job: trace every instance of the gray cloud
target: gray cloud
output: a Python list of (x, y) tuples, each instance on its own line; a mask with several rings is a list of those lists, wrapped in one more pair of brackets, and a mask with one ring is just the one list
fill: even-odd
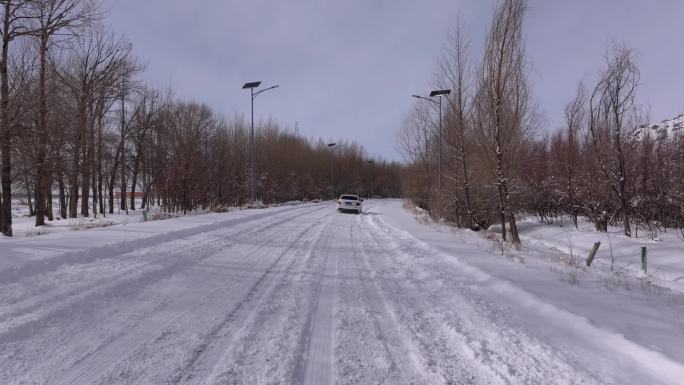
[[(291, 127), (298, 120), (302, 134), (313, 137), (354, 139), (362, 143), (371, 153), (393, 159), (401, 159), (395, 148), (395, 133), (413, 102), (409, 94), (429, 91), (440, 50), (460, 14), (471, 37), (473, 56), (479, 54), (495, 1), (405, 0), (365, 0), (333, 1), (293, 0), (275, 1), (199, 0), (192, 2), (177, 0), (110, 0), (108, 22), (112, 27), (133, 41), (138, 55), (148, 66), (144, 76), (149, 83), (162, 88), (171, 86), (179, 97), (206, 102), (218, 111), (230, 115), (249, 112), (249, 97), (240, 87), (245, 81), (262, 80), (266, 85), (279, 84), (279, 89), (259, 97), (256, 106), (257, 117), (271, 117)], [(528, 48), (533, 65), (534, 94), (550, 128), (561, 126), (563, 107), (572, 96), (578, 81), (591, 82), (602, 65), (607, 43), (613, 40), (623, 42), (637, 51), (642, 74), (641, 101), (649, 105), (654, 120), (670, 117), (684, 110), (679, 94), (684, 82), (680, 72), (684, 65), (684, 52), (676, 44), (684, 35), (681, 17), (684, 13), (684, 2), (677, 0), (614, 0), (594, 1), (532, 0), (527, 26)]]

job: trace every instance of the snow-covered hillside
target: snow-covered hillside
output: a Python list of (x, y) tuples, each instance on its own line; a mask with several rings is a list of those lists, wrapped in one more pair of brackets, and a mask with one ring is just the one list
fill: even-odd
[(681, 114), (674, 118), (662, 120), (661, 123), (647, 124), (640, 125), (634, 133), (637, 138), (641, 139), (648, 135), (651, 139), (660, 140), (671, 139), (684, 134), (684, 114)]

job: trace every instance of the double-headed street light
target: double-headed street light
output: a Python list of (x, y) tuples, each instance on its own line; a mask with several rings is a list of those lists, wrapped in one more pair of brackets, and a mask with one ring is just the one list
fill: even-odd
[[(441, 181), (442, 145), (442, 96), (450, 95), (451, 89), (445, 89), (443, 90), (433, 90), (429, 95), (429, 97), (425, 97), (413, 94), (412, 97), (428, 101), (434, 104), (438, 105), (439, 111), (439, 120), (438, 143), (438, 172), (439, 176), (438, 181), (438, 191), (441, 191)], [(435, 96), (439, 96), (437, 100), (434, 99)]]
[(254, 92), (254, 89), (260, 86), (261, 82), (257, 81), (258, 82), (250, 82), (243, 85), (242, 89), (250, 89), (251, 95), (251, 118), (250, 141), (250, 158), (251, 180), (251, 205), (253, 206), (255, 202), (256, 192), (256, 183), (255, 160), (255, 147), (254, 124), (254, 101), (257, 95), (263, 92), (279, 87), (278, 85), (270, 87)]

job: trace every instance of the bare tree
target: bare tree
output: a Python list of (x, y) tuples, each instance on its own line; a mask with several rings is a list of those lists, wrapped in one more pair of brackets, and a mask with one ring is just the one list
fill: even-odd
[(481, 71), (477, 101), (478, 117), (478, 127), (484, 147), (493, 156), (492, 169), (499, 192), (499, 208), (502, 227), (502, 238), (506, 240), (506, 220), (510, 226), (511, 241), (515, 246), (520, 244), (510, 190), (511, 155), (514, 147), (522, 142), (525, 133), (529, 110), (525, 68), (525, 55), (522, 28), (523, 19), (526, 11), (526, 0), (504, 0), (497, 8), (491, 27), (487, 42)]
[[(71, 92), (76, 103), (76, 127), (73, 137), (73, 147), (71, 167), (69, 174), (70, 195), (69, 212), (69, 217), (77, 217), (77, 207), (79, 195), (79, 175), (82, 195), (81, 204), (81, 215), (85, 217), (89, 216), (89, 206), (91, 178), (96, 171), (94, 170), (95, 134), (96, 126), (100, 124), (104, 106), (99, 104), (98, 117), (95, 113), (96, 103), (95, 97), (108, 98), (102, 91), (111, 90), (111, 83), (118, 78), (125, 61), (130, 54), (130, 45), (113, 34), (97, 27), (87, 36), (78, 36), (71, 41), (70, 48), (73, 53), (67, 66), (64, 74), (60, 74), (61, 81)], [(100, 104), (107, 102), (103, 100)]]
[(36, 0), (28, 3), (27, 13), (30, 17), (32, 34), (36, 38), (39, 55), (39, 79), (38, 106), (39, 114), (35, 164), (36, 178), (35, 204), (36, 214), (35, 226), (41, 226), (45, 224), (45, 218), (47, 205), (47, 197), (51, 195), (51, 179), (50, 170), (47, 160), (49, 140), (48, 133), (47, 80), (48, 56), (48, 49), (57, 42), (66, 40), (79, 30), (93, 22), (97, 16), (96, 3), (91, 0)]
[(126, 148), (127, 141), (132, 134), (131, 128), (131, 124), (139, 112), (142, 105), (138, 105), (128, 119), (126, 113), (126, 103), (130, 95), (139, 90), (139, 84), (135, 81), (134, 76), (144, 68), (131, 57), (129, 59), (121, 69), (120, 84), (120, 117), (121, 127), (120, 136), (121, 140), (120, 165), (120, 209), (128, 213), (128, 207), (126, 199), (127, 185), (127, 172), (128, 168), (126, 154), (127, 146)]
[(567, 198), (574, 226), (578, 227), (578, 207), (575, 200), (577, 193), (576, 178), (579, 159), (579, 140), (585, 113), (586, 98), (584, 89), (581, 84), (577, 89), (575, 99), (565, 107), (566, 137), (566, 141), (564, 151), (562, 152), (564, 156), (566, 184)]
[[(480, 229), (474, 213), (471, 200), (472, 189), (468, 161), (469, 151), (466, 138), (471, 126), (472, 96), (472, 90), (470, 82), (470, 60), (468, 53), (469, 43), (463, 35), (461, 20), (459, 20), (455, 32), (450, 38), (450, 44), (440, 63), (440, 72), (448, 86), (452, 91), (447, 114), (446, 137), (447, 144), (454, 150), (456, 160), (460, 161), (460, 187), (463, 192), (463, 198), (467, 219), (467, 227), (476, 230)], [(459, 175), (454, 175), (453, 180), (458, 181)]]
[(108, 188), (109, 192), (109, 213), (113, 215), (114, 205), (114, 188), (118, 170), (121, 184), (120, 199), (120, 209), (127, 211), (127, 203), (125, 198), (127, 189), (127, 185), (126, 146), (133, 132), (132, 128), (136, 117), (143, 105), (137, 104), (131, 112), (126, 114), (126, 107), (127, 95), (132, 94), (137, 84), (129, 79), (142, 70), (142, 67), (137, 63), (133, 57), (128, 57), (126, 62), (120, 69), (120, 75), (117, 81), (117, 97), (120, 107), (118, 120), (119, 124), (119, 138), (114, 157), (112, 169), (109, 176)]
[(404, 122), (398, 138), (400, 146), (405, 158), (410, 162), (416, 165), (420, 176), (420, 181), (415, 187), (416, 191), (412, 194), (418, 198), (417, 204), (431, 212), (433, 202), (431, 144), (431, 136), (429, 112), (424, 104), (417, 104), (414, 110), (412, 111)]
[(6, 236), (12, 236), (12, 226), (11, 203), (12, 198), (11, 181), (12, 174), (11, 159), (12, 126), (16, 123), (11, 120), (12, 115), (9, 110), (9, 103), (10, 93), (8, 72), (10, 55), (10, 43), (17, 38), (28, 34), (30, 30), (27, 22), (26, 7), (29, 0), (1, 0), (0, 5), (2, 12), (2, 26), (0, 30), (2, 41), (2, 51), (0, 59), (0, 150), (2, 154), (1, 165), (1, 183), (2, 195), (0, 199), (0, 232)]
[(636, 117), (635, 96), (640, 76), (639, 71), (634, 63), (633, 52), (623, 47), (615, 45), (608, 61), (608, 65), (593, 91), (589, 105), (590, 111), (589, 115), (590, 121), (589, 126), (595, 155), (599, 163), (601, 171), (614, 192), (619, 202), (624, 226), (624, 234), (631, 237), (630, 218), (630, 207), (627, 187), (628, 179), (625, 150), (632, 133), (637, 126)]
[[(131, 183), (130, 206), (131, 210), (135, 210), (135, 201), (136, 189), (138, 185), (138, 176), (146, 161), (146, 150), (148, 149), (146, 143), (154, 128), (159, 116), (160, 109), (163, 108), (160, 95), (157, 91), (150, 89), (142, 89), (139, 98), (137, 102), (140, 106), (136, 109), (140, 112), (134, 117), (135, 121), (133, 128), (132, 139), (134, 148), (132, 177)], [(148, 188), (143, 188), (144, 195)]]

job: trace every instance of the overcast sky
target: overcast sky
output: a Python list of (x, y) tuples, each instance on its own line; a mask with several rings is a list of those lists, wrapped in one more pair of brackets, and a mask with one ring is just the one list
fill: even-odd
[[(143, 78), (152, 85), (164, 89), (171, 87), (179, 98), (207, 103), (222, 114), (249, 113), (249, 96), (241, 87), (245, 82), (261, 80), (265, 86), (280, 85), (278, 89), (260, 95), (255, 104), (256, 118), (273, 118), (292, 129), (298, 121), (300, 132), (309, 137), (356, 140), (365, 146), (369, 153), (390, 159), (402, 159), (395, 145), (395, 134), (414, 101), (410, 94), (430, 92), (439, 54), (460, 15), (471, 41), (472, 56), (479, 56), (496, 0), (107, 0), (108, 24), (133, 42), (136, 53), (147, 66)], [(573, 97), (578, 82), (592, 83), (597, 73), (604, 65), (606, 48), (611, 41), (621, 42), (637, 51), (641, 77), (639, 100), (646, 105), (654, 122), (684, 113), (684, 49), (684, 0), (531, 0), (526, 24), (527, 46), (533, 70), (534, 97), (543, 112), (546, 125), (551, 130), (561, 127), (564, 106)]]

